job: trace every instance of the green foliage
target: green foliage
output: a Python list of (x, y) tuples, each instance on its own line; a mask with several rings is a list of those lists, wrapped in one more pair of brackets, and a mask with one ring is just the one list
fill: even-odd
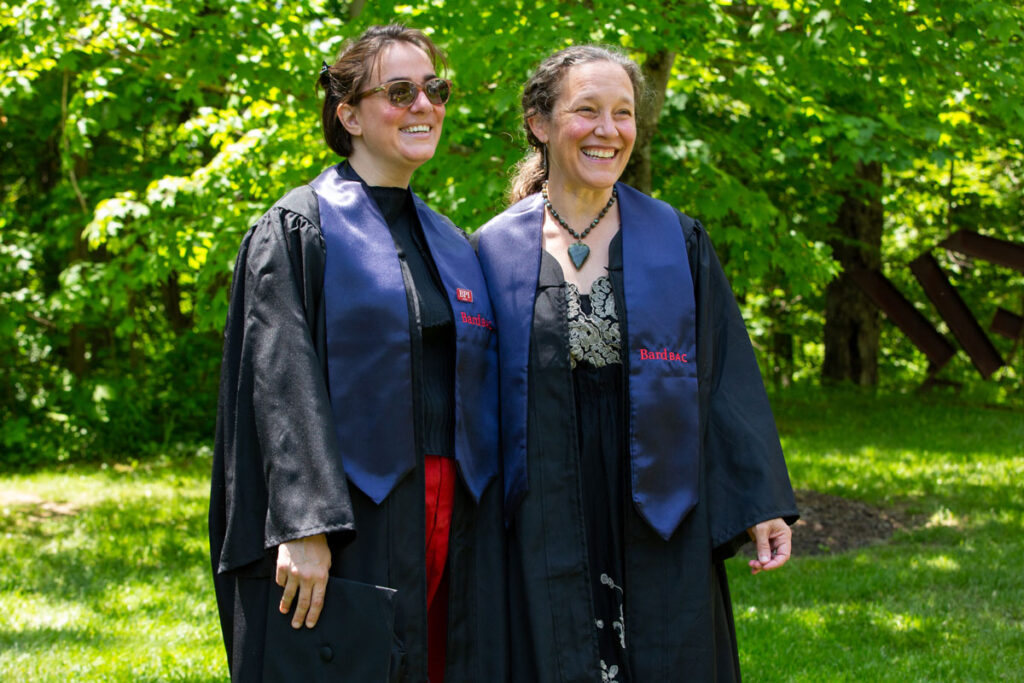
[[(243, 232), (278, 197), (334, 161), (319, 135), (319, 102), (313, 87), (318, 64), (371, 24), (398, 20), (425, 29), (448, 53), (456, 86), (439, 155), (415, 175), (414, 188), (470, 231), (501, 209), (509, 171), (525, 151), (519, 109), (522, 82), (543, 55), (571, 43), (602, 42), (621, 47), (641, 61), (667, 49), (676, 56), (653, 149), (654, 193), (700, 219), (707, 225), (756, 332), (755, 342), (769, 366), (781, 365), (773, 339), (793, 339), (793, 376), (812, 375), (820, 350), (824, 287), (837, 271), (829, 245), (837, 209), (845, 195), (864, 191), (851, 175), (856, 162), (878, 160), (886, 165), (886, 273), (906, 286), (902, 264), (960, 226), (1015, 240), (1021, 224), (1021, 24), (1020, 3), (814, 1), (624, 3), (602, 0), (581, 3), (456, 0), (409, 3), (276, 2), (0, 1), (0, 195), (0, 441), (5, 465), (84, 457), (130, 442), (211, 434), (219, 342), (233, 260)], [(956, 264), (956, 274), (970, 305), (986, 317), (997, 304), (1019, 313), (1021, 277), (976, 264)], [(920, 382), (925, 369), (905, 338), (893, 333), (882, 375), (899, 384)], [(1015, 369), (1000, 376), (1002, 397), (1021, 376)], [(950, 369), (950, 378), (977, 382), (968, 369)]]
[[(839, 237), (833, 225), (843, 197), (871, 190), (860, 186), (853, 173), (857, 162), (880, 161), (892, 174), (882, 196), (889, 206), (906, 171), (922, 164), (985, 164), (989, 174), (1001, 174), (1006, 167), (991, 156), (990, 149), (1021, 144), (1021, 109), (1010, 104), (1022, 91), (1020, 3), (782, 1), (756, 4), (720, 3), (718, 21), (701, 36), (704, 52), (685, 46), (677, 59), (659, 131), (661, 179), (668, 199), (705, 218), (727, 260), (727, 270), (740, 292), (755, 293), (757, 304), (749, 310), (765, 331), (795, 335), (798, 343), (819, 340), (824, 287), (836, 270), (827, 244)], [(1019, 215), (1005, 214), (995, 221), (962, 225), (993, 235), (1020, 230), (1020, 175), (1006, 173), (999, 197)], [(917, 215), (903, 212), (886, 214), (886, 234), (916, 229)], [(929, 248), (946, 234), (927, 233), (900, 246), (903, 255)], [(920, 383), (925, 369), (895, 374), (883, 364), (882, 376), (902, 382)], [(928, 198), (941, 200), (944, 190), (936, 185), (921, 190)], [(917, 353), (909, 344), (900, 344), (900, 359)], [(993, 23), (1001, 26), (998, 38), (986, 33)]]
[(280, 14), (274, 5), (260, 4), (70, 3), (58, 9), (48, 3), (26, 1), (2, 13), (3, 125), (11, 135), (1, 180), (5, 198), (2, 219), (6, 228), (4, 307), (11, 309), (18, 353), (3, 368), (12, 388), (3, 402), (5, 463), (15, 464), (115, 451), (138, 440), (165, 441), (181, 430), (193, 435), (212, 432), (220, 328), (226, 311), (225, 293), (236, 246), (247, 225), (288, 187), (304, 180), (312, 167), (326, 164), (326, 154), (316, 139), (313, 76), (320, 39), (330, 41), (321, 6), (297, 5)]

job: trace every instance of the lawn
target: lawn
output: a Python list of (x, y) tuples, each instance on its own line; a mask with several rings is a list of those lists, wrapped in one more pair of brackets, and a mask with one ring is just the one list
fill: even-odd
[(877, 398), (835, 393), (826, 400), (787, 400), (775, 402), (778, 421), (794, 485), (899, 510), (917, 521), (886, 543), (832, 556), (795, 558), (785, 571), (750, 578), (739, 561), (729, 565), (743, 670), (748, 681), (981, 681), (1022, 680), (1024, 665), (1024, 413), (915, 396)]
[(206, 518), (211, 457), (203, 451), (191, 457), (157, 458), (135, 466), (75, 467), (23, 476), (5, 476), (0, 481), (0, 510), (3, 522), (0, 574), (0, 681), (225, 681), (227, 677), (209, 570)]
[[(917, 396), (872, 398), (844, 392), (805, 396), (781, 396), (774, 401), (794, 485), (898, 510), (915, 521), (886, 543), (839, 554), (796, 558), (781, 572), (749, 577), (741, 557), (729, 562), (742, 666), (747, 681), (981, 681), (1020, 680), (1024, 660), (1024, 413)], [(0, 681), (226, 681), (223, 653), (207, 566), (206, 506), (210, 457), (208, 448), (193, 453), (153, 457), (129, 466), (74, 466), (33, 473), (0, 475), (0, 555)]]

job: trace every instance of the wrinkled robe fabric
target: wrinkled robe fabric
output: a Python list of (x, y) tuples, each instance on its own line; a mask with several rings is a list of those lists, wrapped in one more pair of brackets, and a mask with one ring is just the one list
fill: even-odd
[[(797, 519), (797, 511), (774, 422), (749, 337), (729, 285), (704, 228), (690, 218), (677, 214), (685, 238), (696, 303), (700, 456), (698, 502), (667, 541), (642, 519), (629, 500), (624, 501), (623, 544), (626, 647), (633, 681), (737, 681), (740, 676), (731, 602), (723, 563), (747, 540), (746, 528), (778, 516), (791, 523)], [(514, 511), (508, 528), (511, 679), (522, 683), (602, 681), (580, 490), (581, 477), (562, 272), (554, 259), (543, 259), (535, 293), (527, 386), (527, 443), (528, 491)], [(610, 257), (609, 271), (615, 292), (623, 340), (627, 339), (629, 311), (624, 308), (621, 240), (616, 237)], [(496, 311), (502, 308), (499, 297), (522, 295), (489, 283)], [(623, 349), (623, 373), (628, 372), (628, 349)], [(484, 228), (472, 237), (482, 249)], [(622, 402), (628, 416), (628, 398)]]
[[(287, 194), (247, 232), (238, 254), (225, 333), (209, 523), (214, 582), (232, 679), (238, 681), (354, 680), (420, 683), (427, 680), (424, 487), (423, 458), (379, 506), (347, 481), (336, 438), (329, 398), (323, 290), (325, 253), (315, 192), (306, 185)], [(490, 482), (477, 505), (461, 481), (457, 487), (448, 561), (450, 592), (446, 681), (505, 681), (506, 661), (504, 561), (501, 514), (501, 477)], [(276, 613), (281, 590), (273, 581), (277, 545), (283, 542), (324, 532), (333, 556), (325, 608), (315, 629), (290, 629), (290, 617)]]

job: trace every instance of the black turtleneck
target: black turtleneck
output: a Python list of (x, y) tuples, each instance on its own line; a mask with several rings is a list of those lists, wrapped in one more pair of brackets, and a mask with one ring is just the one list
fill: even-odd
[(390, 230), (399, 257), (407, 266), (412, 282), (406, 284), (416, 298), (421, 331), (420, 376), (417, 405), (423, 427), (421, 447), (424, 454), (452, 457), (454, 453), (454, 381), (455, 347), (454, 321), (449, 302), (426, 241), (409, 188), (368, 186), (347, 162), (340, 166), (341, 177), (363, 183), (380, 210)]

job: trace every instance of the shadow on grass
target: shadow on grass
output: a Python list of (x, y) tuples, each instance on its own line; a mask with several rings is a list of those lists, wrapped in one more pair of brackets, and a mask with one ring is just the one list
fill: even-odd
[(70, 646), (100, 648), (108, 646), (117, 639), (97, 633), (95, 629), (83, 628), (69, 625), (68, 627), (58, 628), (47, 626), (17, 630), (6, 628), (0, 630), (0, 648), (6, 656), (16, 656), (21, 653), (31, 654), (36, 651), (41, 651), (48, 656), (52, 656), (54, 647)]
[[(11, 622), (0, 626), (0, 680), (15, 672), (29, 675), (19, 680), (223, 681), (227, 678), (212, 672), (223, 668), (209, 564), (206, 521), (207, 497), (205, 486), (168, 487), (163, 480), (160, 486), (134, 485), (112, 486), (93, 504), (81, 504), (71, 515), (36, 515), (38, 504), (9, 507), (2, 518), (9, 533), (0, 536), (0, 548), (5, 559), (0, 568), (0, 606), (12, 613)], [(21, 629), (10, 626), (23, 608), (22, 620), (33, 627)], [(169, 658), (154, 659), (153, 653), (166, 650)], [(67, 655), (54, 660), (53, 652)]]
[(209, 562), (207, 539), (205, 495), (182, 495), (172, 497), (135, 497), (124, 500), (111, 499), (80, 507), (74, 515), (61, 518), (38, 519), (28, 510), (15, 510), (7, 517), (18, 534), (5, 540), (13, 561), (0, 573), (5, 579), (2, 584), (15, 585), (20, 592), (31, 592), (57, 599), (78, 602), (108, 613), (126, 609), (119, 605), (118, 586), (148, 584), (167, 592), (169, 598), (177, 599), (196, 592), (197, 569), (205, 569)]
[(924, 454), (937, 453), (967, 457), (982, 453), (1005, 457), (1020, 457), (1020, 444), (1024, 442), (1024, 411), (961, 403), (935, 397), (882, 395), (875, 396), (847, 389), (822, 389), (812, 396), (783, 393), (774, 396), (772, 403), (782, 435), (800, 447), (820, 451), (840, 446), (846, 453), (872, 447), (886, 451), (912, 451)]
[[(730, 575), (741, 654), (750, 680), (1015, 680), (1024, 659), (1019, 647), (1024, 613), (1024, 590), (1011, 571), (1024, 551), (1024, 540), (1005, 536), (1015, 525), (987, 524), (972, 542), (943, 528), (939, 536), (915, 543), (914, 533), (895, 544), (865, 548), (833, 556), (794, 558), (786, 569), (768, 577), (748, 577), (741, 562), (730, 561)], [(787, 664), (782, 670), (757, 666), (772, 661)], [(992, 542), (994, 537), (1003, 537), (1003, 544)]]
[[(867, 498), (883, 505), (885, 509), (894, 508), (901, 514), (917, 520), (910, 525), (916, 528), (927, 523), (929, 516), (942, 514), (947, 510), (956, 517), (966, 519), (962, 524), (969, 527), (973, 512), (998, 509), (1019, 514), (1024, 511), (1024, 494), (1018, 485), (971, 484), (960, 481), (943, 482), (923, 481), (920, 474), (909, 474), (904, 477), (879, 478), (866, 474), (853, 481), (842, 477), (843, 468), (836, 468), (834, 475), (828, 469), (818, 468), (813, 478), (829, 480), (830, 485), (814, 487), (819, 491), (857, 499)], [(804, 485), (808, 485), (808, 481), (799, 481)]]
[[(1020, 656), (1012, 654), (1008, 657), (1001, 653), (1015, 650), (1014, 645), (1019, 638), (1019, 630), (1004, 621), (996, 623), (972, 615), (888, 610), (885, 606), (857, 604), (818, 605), (812, 610), (774, 612), (769, 615), (740, 615), (736, 622), (746, 679), (757, 681), (834, 681), (1015, 680), (1019, 674)], [(765, 662), (785, 662), (783, 671), (766, 670), (759, 665)], [(979, 632), (983, 632), (988, 648), (975, 648)], [(759, 632), (771, 632), (770, 640), (759, 636)]]

